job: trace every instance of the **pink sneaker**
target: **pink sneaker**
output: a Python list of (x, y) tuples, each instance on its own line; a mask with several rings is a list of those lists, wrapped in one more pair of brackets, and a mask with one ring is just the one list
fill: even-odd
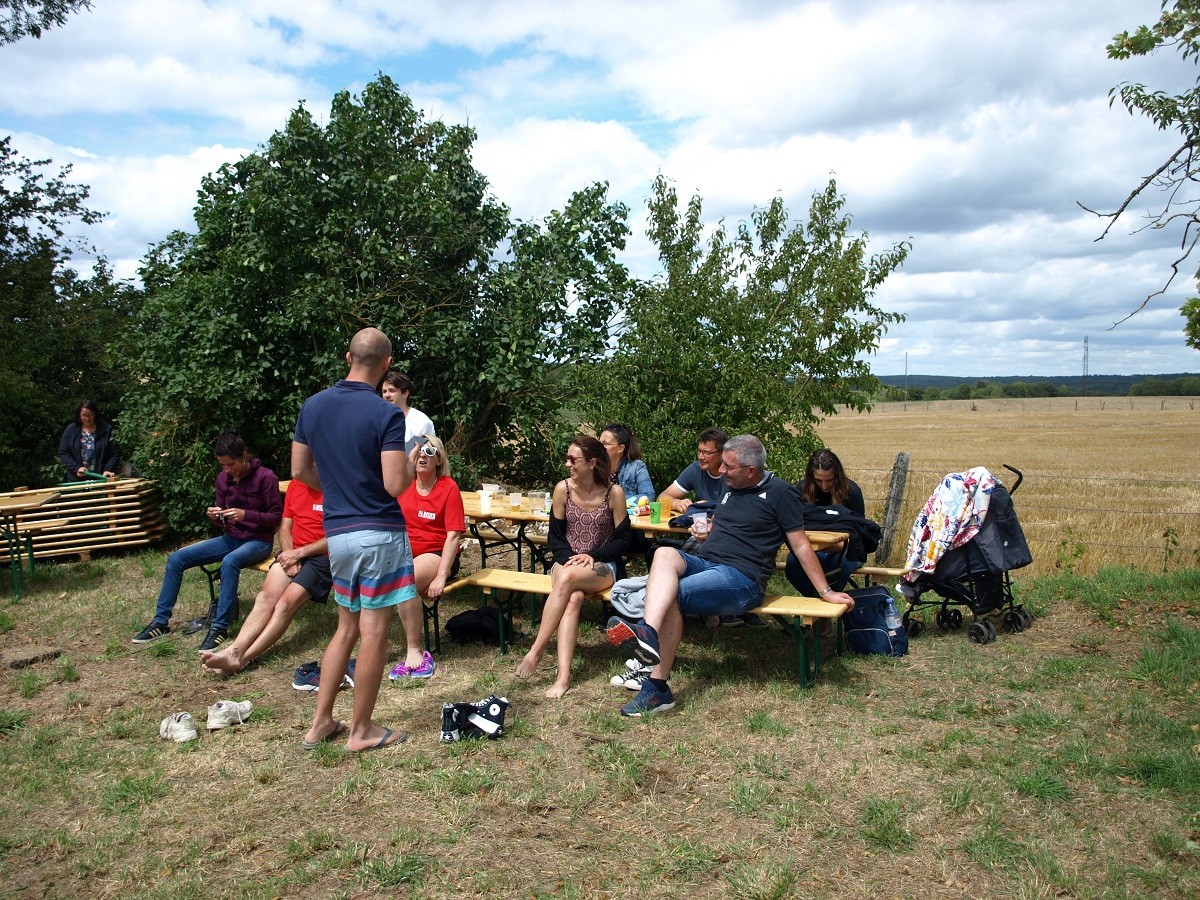
[(407, 670), (408, 676), (414, 678), (430, 678), (436, 669), (436, 664), (430, 652), (424, 650), (422, 658), (422, 662), (420, 666)]
[(388, 676), (390, 680), (400, 680), (409, 676), (411, 671), (407, 665), (403, 662), (400, 662), (391, 669)]

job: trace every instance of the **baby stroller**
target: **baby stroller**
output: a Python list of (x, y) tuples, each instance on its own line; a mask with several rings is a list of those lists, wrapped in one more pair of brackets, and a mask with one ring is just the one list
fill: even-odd
[[(975, 643), (985, 644), (995, 640), (999, 632), (993, 620), (998, 620), (1005, 631), (1016, 633), (1031, 627), (1032, 616), (1013, 600), (1010, 571), (1032, 563), (1032, 555), (1014, 511), (1010, 493), (1015, 493), (1023, 479), (1023, 474), (1012, 466), (1004, 465), (1017, 476), (1011, 492), (982, 468), (945, 478), (918, 518), (909, 545), (909, 565), (913, 570), (900, 582), (899, 591), (909, 600), (902, 620), (909, 637), (915, 637), (923, 630), (924, 622), (912, 618), (912, 613), (924, 607), (937, 607), (936, 622), (943, 631), (960, 628), (964, 619), (961, 607), (969, 608), (974, 620), (968, 629), (968, 637)], [(943, 489), (962, 489), (964, 483), (986, 495), (986, 509), (976, 519), (978, 530), (965, 541), (953, 545), (939, 557), (932, 572), (918, 571), (922, 550), (928, 550), (932, 519), (927, 514)]]

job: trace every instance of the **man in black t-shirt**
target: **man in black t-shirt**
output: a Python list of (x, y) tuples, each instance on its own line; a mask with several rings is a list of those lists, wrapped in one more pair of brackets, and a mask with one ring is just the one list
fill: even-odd
[(830, 588), (804, 530), (801, 500), (793, 486), (765, 470), (766, 452), (758, 438), (742, 434), (725, 443), (720, 470), (727, 488), (718, 502), (709, 533), (692, 533), (702, 544), (694, 555), (664, 546), (655, 554), (647, 585), (645, 619), (631, 626), (617, 616), (610, 619), (607, 634), (611, 643), (654, 668), (636, 697), (620, 710), (624, 716), (638, 716), (673, 708), (675, 701), (667, 683), (683, 631), (683, 615), (740, 615), (760, 604), (780, 545), (786, 541), (824, 600), (853, 607), (853, 598)]

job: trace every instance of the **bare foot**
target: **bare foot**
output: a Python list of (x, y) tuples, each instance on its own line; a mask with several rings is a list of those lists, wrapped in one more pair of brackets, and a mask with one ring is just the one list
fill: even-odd
[(346, 726), (344, 722), (335, 720), (331, 729), (326, 732), (323, 736), (314, 741), (309, 739), (313, 734), (312, 730), (307, 734), (305, 738), (301, 743), (302, 748), (306, 750), (315, 750), (319, 745), (328, 741), (346, 731)]
[(545, 696), (550, 699), (557, 699), (562, 697), (569, 691), (570, 687), (569, 682), (563, 682), (557, 681), (545, 692)]
[(203, 669), (210, 674), (218, 674), (231, 675), (240, 671), (245, 667), (240, 654), (236, 647), (230, 647), (217, 653), (206, 651), (200, 655)]
[(542, 654), (530, 650), (518, 666), (515, 673), (518, 678), (529, 678), (535, 673), (541, 659)]
[(371, 737), (364, 742), (352, 744), (348, 741), (346, 747), (348, 752), (361, 752), (388, 747), (405, 741), (408, 737), (408, 732), (381, 727), (372, 731)]

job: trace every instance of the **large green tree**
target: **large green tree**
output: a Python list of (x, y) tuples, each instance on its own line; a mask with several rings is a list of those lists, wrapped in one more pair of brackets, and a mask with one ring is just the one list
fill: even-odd
[(26, 37), (40, 38), (45, 30), (63, 25), (69, 15), (81, 9), (91, 9), (92, 5), (91, 0), (0, 0), (0, 45), (11, 43)]
[[(1109, 58), (1121, 60), (1150, 55), (1163, 48), (1175, 51), (1192, 73), (1189, 88), (1175, 94), (1138, 83), (1122, 83), (1110, 91), (1110, 102), (1118, 101), (1131, 113), (1148, 117), (1160, 130), (1177, 132), (1179, 144), (1155, 170), (1144, 177), (1113, 213), (1083, 208), (1109, 220), (1101, 240), (1134, 202), (1153, 189), (1160, 197), (1143, 228), (1178, 228), (1180, 235), (1180, 254), (1171, 265), (1171, 273), (1163, 287), (1146, 297), (1129, 315), (1139, 312), (1155, 297), (1164, 293), (1192, 254), (1200, 237), (1200, 158), (1200, 68), (1200, 3), (1195, 0), (1163, 0), (1159, 21), (1117, 34), (1106, 48)], [(1180, 308), (1185, 320), (1185, 341), (1192, 347), (1200, 350), (1200, 298), (1191, 298)]]
[(567, 398), (557, 371), (568, 358), (595, 356), (604, 346), (600, 321), (622, 307), (625, 275), (614, 255), (625, 239), (624, 208), (605, 202), (603, 186), (582, 191), (542, 223), (510, 223), (507, 209), (489, 194), (486, 178), (471, 164), (472, 129), (426, 120), (390, 79), (382, 75), (355, 97), (344, 91), (335, 97), (325, 126), (300, 106), (264, 147), (202, 180), (194, 233), (175, 232), (151, 251), (141, 269), (147, 298), (128, 349), (143, 383), (129, 396), (123, 423), (145, 472), (162, 478), (169, 517), (178, 529), (194, 524), (212, 483), (211, 439), (224, 429), (238, 429), (279, 473), (286, 476), (292, 427), (303, 399), (345, 374), (344, 355), (351, 335), (367, 323), (391, 335), (397, 366), (408, 370), (418, 385), (412, 402), (431, 415), (466, 473), (513, 474), (516, 459), (549, 456), (545, 423), (554, 421)]
[(852, 234), (850, 218), (834, 181), (812, 196), (807, 222), (791, 222), (783, 200), (776, 198), (730, 235), (722, 222), (710, 229), (703, 220), (701, 197), (694, 196), (683, 211), (670, 181), (660, 175), (649, 199), (648, 235), (657, 246), (663, 273), (642, 286), (624, 321), (611, 358), (580, 373), (586, 385), (581, 406), (584, 418), (597, 427), (614, 420), (631, 422), (641, 442), (657, 486), (665, 486), (693, 457), (696, 433), (715, 425), (731, 433), (756, 433), (766, 442), (772, 467), (793, 478), (802, 473), (805, 457), (815, 442), (813, 426), (842, 403), (862, 409), (880, 386), (862, 355), (875, 350), (888, 325), (903, 318), (876, 307), (871, 298), (887, 276), (905, 261), (909, 248), (904, 242), (868, 259), (866, 234)]
[(13, 148), (10, 137), (0, 138), (0, 422), (0, 488), (52, 482), (62, 474), (54, 453), (61, 432), (83, 399), (93, 399), (110, 419), (119, 412), (119, 398), (128, 385), (128, 375), (119, 356), (105, 347), (123, 327), (137, 299), (133, 289), (115, 280), (103, 257), (98, 260), (90, 274), (81, 274), (71, 266), (72, 255), (92, 249), (69, 232), (72, 227), (97, 223), (103, 216), (87, 207), (88, 188), (68, 182), (69, 165), (52, 174), (44, 171), (51, 161), (26, 159)]

